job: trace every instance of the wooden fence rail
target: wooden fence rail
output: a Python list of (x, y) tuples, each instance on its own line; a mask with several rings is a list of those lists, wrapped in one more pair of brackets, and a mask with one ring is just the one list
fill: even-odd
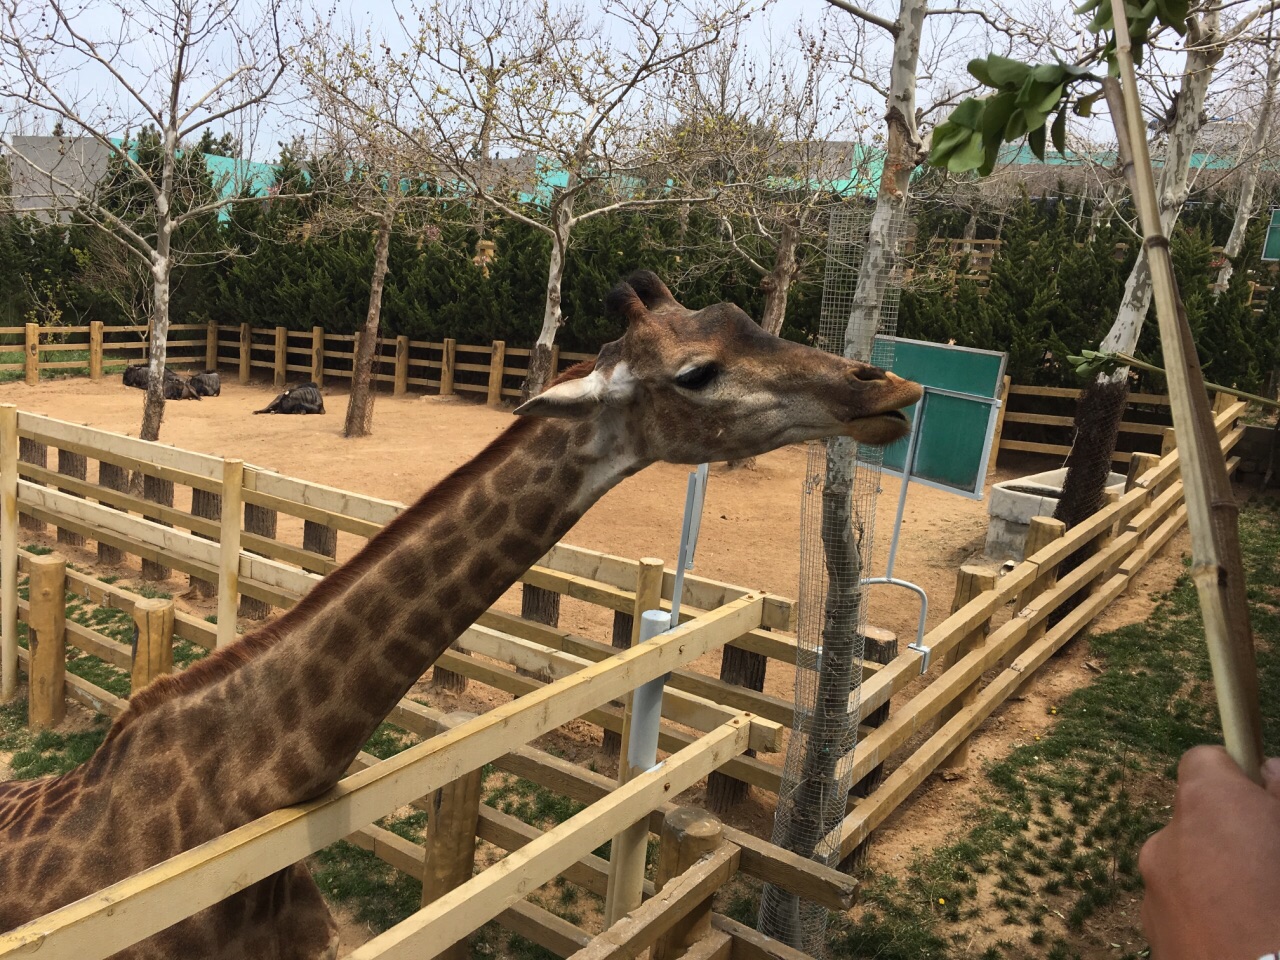
[[(751, 688), (683, 668), (694, 656), (719, 646), (794, 665), (792, 602), (693, 575), (685, 580), (685, 622), (672, 636), (689, 640), (676, 654), (662, 639), (659, 665), (642, 646), (625, 651), (560, 629), (552, 615), (535, 619), (489, 610), (440, 661), (452, 672), (516, 695), (511, 703), (421, 744), (357, 777), (336, 797), (277, 815), (221, 839), (211, 863), (188, 853), (111, 889), (95, 902), (140, 924), (125, 935), (90, 907), (67, 908), (41, 922), (41, 931), (53, 931), (51, 955), (102, 956), (200, 907), (211, 895), (191, 893), (232, 869), (259, 877), (341, 835), (338, 824), (361, 826), (363, 839), (392, 863), (411, 863), (393, 842), (365, 825), (385, 813), (382, 804), (411, 802), (400, 775), (413, 768), (418, 786), (433, 781), (435, 751), (466, 740), (465, 760), (448, 770), (471, 770), (488, 761), (589, 803), (613, 795), (655, 821), (661, 797), (614, 782), (513, 744), (574, 718), (621, 731), (622, 712), (608, 703), (649, 676), (670, 672), (661, 748), (705, 774), (714, 770), (776, 794), (780, 769), (743, 751), (778, 748), (780, 728), (791, 724), (790, 704)], [(833, 838), (846, 853), (854, 848), (937, 767), (962, 762), (966, 739), (1031, 673), (1112, 601), (1185, 520), (1176, 445), (1161, 458), (1139, 460), (1125, 495), (1073, 530), (1040, 537), (1020, 564), (993, 584), (961, 577), (953, 613), (926, 635), (935, 677), (876, 729), (864, 729), (850, 758), (855, 781), (885, 761), (920, 731), (929, 735), (868, 797), (859, 800)], [(1, 453), (0, 469), (18, 475), (16, 510), (217, 583), (219, 591), (242, 592), (276, 606), (289, 606), (310, 589), (335, 557), (241, 529), (238, 511), (212, 522), (176, 506), (166, 507), (17, 460), (16, 440), (50, 446), (199, 490), (273, 510), (350, 537), (369, 538), (404, 506), (290, 478), (246, 464), (238, 471), (216, 459), (19, 412), (16, 435)], [(423, 942), (439, 945), (498, 915), (537, 933), (538, 942), (581, 948), (581, 937), (515, 900), (498, 879), (473, 886), (469, 880), (354, 956), (397, 956)], [(646, 594), (668, 609), (675, 572), (667, 569), (646, 588), (646, 563), (559, 544), (523, 578), (528, 590), (582, 599), (610, 610), (627, 628)], [(600, 841), (579, 826), (534, 838), (480, 807), (476, 832), (516, 841), (537, 870), (570, 871), (598, 885), (586, 853)], [(836, 876), (762, 842), (734, 836), (740, 868), (832, 906), (845, 900)], [(857, 712), (861, 723), (919, 674), (920, 653), (906, 650), (888, 664), (866, 666)], [(147, 615), (136, 596), (68, 570), (68, 588)], [(444, 717), (406, 699), (388, 719), (421, 737), (440, 730)], [(121, 645), (68, 623), (67, 641), (123, 666)], [(226, 630), (177, 614), (171, 630), (206, 647), (217, 646)], [(67, 693), (113, 715), (125, 702), (66, 674)], [(1220, 405), (1216, 421), (1226, 454), (1244, 433), (1234, 425), (1245, 404)], [(1058, 580), (1053, 574), (1062, 559), (1089, 543), (1099, 552)], [(491, 741), (494, 721), (511, 713), (522, 740)], [(30, 605), (16, 603), (16, 580), (6, 578), (4, 602), (30, 617)], [(1053, 612), (1074, 599), (1080, 605), (1050, 627)], [(618, 833), (612, 805), (602, 833), (602, 839)], [(0, 938), (0, 957), (28, 940), (18, 939)], [(294, 818), (310, 814), (316, 819), (303, 828)], [(18, 652), (24, 667), (33, 669), (26, 650)]]

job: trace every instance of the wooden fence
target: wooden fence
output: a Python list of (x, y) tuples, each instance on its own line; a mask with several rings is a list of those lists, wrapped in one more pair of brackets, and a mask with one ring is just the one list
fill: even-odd
[[(795, 663), (791, 602), (698, 577), (686, 579), (684, 625), (655, 643), (629, 648), (632, 623), (640, 610), (669, 605), (674, 573), (655, 561), (634, 561), (560, 544), (523, 578), (529, 617), (490, 610), (440, 659), (438, 673), (496, 687), (517, 699), (458, 726), (438, 711), (404, 699), (388, 720), (427, 740), (384, 762), (362, 754), (342, 789), (303, 807), (284, 809), (0, 938), (0, 956), (17, 955), (38, 941), (49, 956), (93, 960), (122, 948), (216, 901), (219, 892), (259, 879), (346, 835), (401, 870), (432, 881), (439, 899), (351, 956), (364, 958), (404, 956), (426, 944), (456, 943), (493, 918), (563, 956), (631, 955), (628, 946), (677, 924), (664, 903), (703, 913), (696, 951), (745, 949), (757, 956), (787, 956), (786, 950), (706, 912), (707, 895), (737, 869), (835, 909), (848, 908), (857, 888), (850, 880), (742, 832), (724, 827), (719, 851), (677, 882), (692, 892), (640, 905), (597, 939), (519, 898), (558, 874), (608, 897), (608, 865), (588, 852), (638, 818), (661, 835), (669, 798), (710, 773), (777, 794), (781, 768), (746, 752), (776, 749), (791, 721), (792, 705), (761, 693), (769, 661)], [(0, 407), (0, 477), (4, 481), (4, 607), (40, 629), (145, 678), (165, 664), (148, 637), (169, 631), (207, 647), (231, 640), (237, 591), (268, 605), (290, 606), (334, 564), (337, 536), (370, 537), (403, 507), (251, 467), (18, 412)], [(1185, 522), (1176, 446), (1163, 457), (1136, 455), (1125, 495), (1067, 534), (1053, 520), (1035, 520), (1027, 559), (997, 581), (978, 570), (961, 569), (951, 616), (926, 634), (932, 679), (904, 703), (900, 696), (920, 672), (921, 653), (907, 649), (887, 664), (867, 664), (856, 713), (861, 724), (896, 696), (895, 712), (876, 727), (865, 726), (851, 757), (854, 781), (865, 781), (918, 732), (935, 730), (855, 804), (833, 838), (848, 855), (935, 769), (961, 763), (968, 738), (1033, 672), (1125, 589), (1133, 576)], [(57, 562), (17, 550), (17, 514), (219, 585), (223, 610), (217, 627), (179, 613), (170, 621), (127, 591), (66, 570), (70, 590), (132, 611), (140, 627), (139, 653), (55, 616)], [(431, 853), (373, 825), (371, 821), (488, 762), (591, 806), (546, 834), (483, 805), (474, 819), (476, 835), (512, 852), (499, 868), (471, 877), (470, 864), (454, 865), (442, 881)], [(658, 776), (643, 775), (623, 785), (521, 744), (576, 718), (620, 734), (625, 714), (611, 702), (653, 677), (669, 674), (660, 747), (670, 755)], [(217, 521), (145, 499), (34, 463), (40, 446), (83, 457), (108, 465), (219, 496), (224, 507), (244, 501), (247, 523), (231, 508)], [(548, 597), (575, 597), (615, 611), (613, 645), (563, 631)], [(67, 674), (66, 692), (110, 716), (126, 702)], [(302, 520), (302, 546), (252, 527), (255, 511)], [(1227, 453), (1244, 433), (1234, 424), (1245, 404), (1219, 404), (1216, 423)], [(29, 664), (5, 618), (5, 665), (15, 656), (56, 686), (59, 664)], [(725, 651), (720, 679), (684, 669), (693, 659), (718, 647)], [(20, 563), (51, 601), (17, 602), (16, 569)], [(1090, 543), (1097, 552), (1059, 580), (1055, 572), (1061, 560)], [(1051, 627), (1050, 615), (1070, 601), (1078, 605)]]

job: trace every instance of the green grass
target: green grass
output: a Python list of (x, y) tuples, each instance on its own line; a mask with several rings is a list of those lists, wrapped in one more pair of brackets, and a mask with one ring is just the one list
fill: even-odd
[[(919, 856), (902, 877), (878, 876), (866, 883), (860, 920), (834, 924), (831, 943), (833, 957), (956, 958), (1034, 955), (1068, 960), (1093, 947), (1087, 934), (1097, 915), (1141, 896), (1136, 856), (1146, 838), (1166, 821), (1178, 758), (1193, 745), (1221, 740), (1195, 588), (1184, 574), (1145, 621), (1088, 639), (1091, 657), (1106, 664), (1102, 674), (1057, 705), (1057, 724), (1038, 742), (1017, 748), (984, 771), (984, 802), (966, 815), (975, 825), (958, 841)], [(1266, 499), (1251, 503), (1242, 515), (1241, 532), (1259, 660), (1265, 740), (1269, 755), (1280, 751), (1280, 573), (1272, 559), (1280, 553), (1280, 502)], [(980, 953), (968, 949), (968, 924), (974, 921), (1037, 949), (998, 945)], [(1067, 939), (1043, 929), (1050, 910), (1065, 920)], [(994, 874), (993, 890), (981, 889), (968, 878)], [(1134, 940), (1141, 939), (1135, 911), (1129, 910)]]

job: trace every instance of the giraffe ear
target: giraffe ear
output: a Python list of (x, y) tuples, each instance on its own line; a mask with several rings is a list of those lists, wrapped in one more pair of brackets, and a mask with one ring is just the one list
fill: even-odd
[(604, 380), (599, 371), (594, 371), (586, 376), (552, 385), (541, 394), (529, 400), (515, 409), (515, 415), (522, 416), (550, 418), (583, 419), (590, 415), (602, 402)]
[(664, 307), (680, 306), (666, 285), (652, 270), (637, 270), (627, 277), (626, 284), (630, 286), (648, 310), (652, 310)]

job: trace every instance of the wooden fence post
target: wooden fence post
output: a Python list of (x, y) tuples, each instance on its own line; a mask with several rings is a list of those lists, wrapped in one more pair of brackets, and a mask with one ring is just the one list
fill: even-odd
[(451, 338), (445, 338), (442, 345), (441, 370), (439, 386), (439, 395), (445, 396), (454, 395), (454, 385), (456, 354), (456, 340)]
[(1137, 484), (1139, 478), (1158, 465), (1160, 457), (1150, 453), (1134, 453), (1130, 461), (1126, 480), (1125, 493), (1131, 491)]
[[(980, 594), (995, 587), (996, 577), (994, 572), (975, 565), (963, 565), (958, 572), (956, 586), (951, 609), (952, 614)], [(950, 669), (984, 640), (990, 629), (990, 618), (986, 619), (959, 641), (943, 658), (943, 673)], [(981, 680), (975, 680), (938, 714), (938, 727), (942, 726), (961, 709), (970, 705), (978, 693)], [(944, 776), (962, 769), (967, 765), (969, 750), (969, 738), (965, 738), (939, 767)]]
[(206, 339), (205, 372), (214, 372), (218, 370), (219, 352), (219, 328), (215, 321), (211, 319), (207, 322)]
[(29, 386), (37, 386), (39, 379), (39, 325), (34, 323), (25, 323), (25, 340), (24, 363), (25, 382)]
[[(19, 461), (47, 468), (48, 458), (47, 445), (25, 438), (19, 438)], [(29, 514), (20, 513), (19, 520), (21, 528), (34, 532), (44, 532), (46, 528), (46, 523)], [(32, 481), (38, 485), (43, 486), (43, 484)]]
[(135, 628), (132, 652), (131, 695), (136, 694), (157, 677), (173, 672), (173, 647), (172, 643), (175, 617), (173, 599), (143, 598), (135, 603), (132, 615), (135, 623)]
[(18, 648), (17, 638), (18, 570), (17, 542), (18, 536), (17, 489), (18, 479), (18, 443), (17, 406), (3, 403), (0, 407), (0, 699), (7, 703), (17, 692)]
[(505, 363), (505, 341), (493, 341), (492, 348), (487, 397), (487, 406), (496, 407), (500, 405), (502, 397), (501, 393)]
[[(146, 500), (171, 508), (174, 502), (174, 481), (144, 474), (143, 481), (143, 495)], [(163, 581), (168, 579), (172, 572), (171, 568), (162, 563), (143, 558), (141, 562), (143, 580)], [(172, 526), (161, 518), (147, 515), (144, 510), (143, 516), (163, 526)]]
[(237, 634), (237, 618), (239, 563), (241, 544), (241, 518), (243, 475), (243, 460), (228, 459), (223, 461), (223, 473), (221, 497), (220, 546), (217, 621), (217, 646), (221, 648), (235, 641)]
[(1010, 395), (1010, 390), (1012, 383), (1010, 376), (1004, 376), (999, 397), (1001, 404), (998, 409), (996, 421), (986, 473), (989, 474), (995, 470), (997, 462), (1001, 438)]
[(395, 366), (393, 388), (393, 396), (404, 396), (407, 392), (408, 386), (407, 382), (409, 363), (409, 337), (401, 335), (396, 337)]
[[(336, 559), (337, 549), (337, 529), (315, 521), (304, 520), (303, 540), (302, 545), (304, 550), (323, 555), (332, 559)], [(310, 572), (323, 574), (327, 571), (318, 567), (314, 569), (304, 563), (302, 567)]]
[[(278, 511), (247, 502), (244, 505), (244, 531), (274, 539), (277, 533)], [(248, 619), (259, 620), (267, 619), (272, 607), (264, 601), (246, 595), (240, 598), (239, 615)]]
[(65, 604), (65, 560), (53, 554), (30, 557), (29, 574), (29, 615), (28, 628), (29, 666), (29, 726), (35, 730), (55, 728), (65, 718)]
[[(428, 810), (422, 890), (422, 906), (429, 905), (471, 878), (474, 870), (476, 839), (482, 782), (481, 769), (476, 769), (428, 794), (426, 800)], [(469, 960), (470, 952), (466, 937), (432, 953), (439, 960)], [(454, 711), (445, 717), (440, 726), (440, 732), (454, 728), (473, 718), (474, 714)]]
[[(117, 492), (126, 492), (128, 487), (128, 471), (122, 467), (104, 460), (99, 460), (98, 471), (98, 485)], [(98, 540), (98, 563), (106, 565), (113, 565), (122, 563), (125, 555), (123, 550), (115, 546), (103, 542)]]
[[(1048, 517), (1033, 517), (1030, 522), (1023, 555), (1029, 559), (1054, 541), (1065, 535), (1066, 529), (1064, 522)], [(1052, 567), (1039, 573), (1035, 580), (1020, 592), (1014, 604), (1015, 615), (1043, 593), (1055, 586), (1058, 576), (1058, 565), (1054, 563)], [(1026, 637), (1013, 648), (999, 663), (1002, 670), (1011, 663), (1026, 649), (1043, 637), (1048, 627), (1048, 617), (1030, 629)]]
[[(655, 889), (660, 893), (663, 887), (694, 865), (704, 856), (715, 851), (723, 842), (723, 826), (717, 818), (697, 808), (684, 806), (676, 808), (665, 816), (662, 827), (658, 860), (655, 875)], [(711, 924), (711, 897), (654, 942), (650, 960), (678, 960), (686, 950), (709, 933)]]
[(101, 380), (103, 373), (103, 321), (90, 321), (89, 327), (90, 345), (89, 370), (91, 380)]
[(251, 372), (251, 358), (252, 336), (251, 329), (248, 323), (241, 323), (240, 328), (238, 381), (241, 385), (249, 383)]
[[(521, 594), (521, 618), (555, 627), (559, 621), (561, 595), (554, 591), (522, 583)], [(550, 682), (551, 678), (547, 671), (529, 671), (517, 667), (518, 674), (535, 678), (543, 682)]]
[(313, 326), (312, 333), (311, 366), (311, 381), (318, 386), (323, 386), (324, 375), (325, 336), (323, 326)]
[[(57, 472), (65, 476), (84, 481), (87, 476), (87, 463), (85, 455), (71, 452), (59, 448), (57, 452)], [(58, 542), (69, 546), (80, 547), (84, 546), (85, 540), (84, 536), (71, 530), (59, 527), (56, 534)], [(74, 495), (74, 491), (68, 490), (59, 491)]]
[[(217, 522), (221, 520), (221, 498), (219, 494), (197, 487), (192, 487), (192, 515)], [(209, 598), (217, 596), (218, 584), (192, 574), (189, 577), (189, 587), (192, 595), (203, 598)], [(199, 533), (193, 532), (194, 536), (210, 540), (215, 538)]]
[[(641, 616), (647, 610), (660, 609), (664, 574), (664, 565), (661, 559), (646, 557), (638, 561), (636, 590), (632, 614), (615, 611), (611, 643), (614, 648), (622, 650), (628, 649), (638, 642)], [(604, 729), (601, 748), (606, 755), (619, 757), (624, 735)]]
[(275, 333), (274, 358), (273, 365), (273, 383), (276, 388), (284, 388), (287, 378), (287, 329), (283, 326), (275, 326)]
[[(722, 649), (721, 680), (749, 690), (760, 692), (764, 691), (768, 657), (727, 644)], [(750, 791), (750, 785), (718, 770), (709, 774), (706, 795), (707, 806), (713, 813), (722, 814), (746, 799)], [(752, 757), (756, 756), (756, 751), (748, 749), (746, 755)]]

